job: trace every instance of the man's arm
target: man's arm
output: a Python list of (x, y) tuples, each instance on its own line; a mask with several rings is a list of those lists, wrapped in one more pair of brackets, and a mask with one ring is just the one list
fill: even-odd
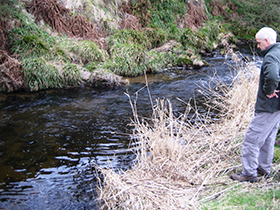
[(263, 66), (264, 82), (263, 87), (262, 87), (264, 92), (267, 96), (269, 98), (273, 98), (274, 96), (278, 98), (277, 92), (278, 93), (279, 91), (277, 90), (276, 92), (276, 90), (278, 87), (280, 81), (279, 72), (279, 65), (277, 61), (271, 56), (267, 56), (264, 61)]

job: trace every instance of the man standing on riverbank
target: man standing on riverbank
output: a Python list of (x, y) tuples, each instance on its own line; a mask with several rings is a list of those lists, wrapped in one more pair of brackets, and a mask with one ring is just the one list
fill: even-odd
[(239, 174), (232, 174), (230, 177), (235, 180), (242, 181), (248, 181), (253, 182), (257, 181), (257, 174), (266, 175), (264, 176), (269, 177), (274, 153), (274, 146), (280, 120), (280, 99), (278, 95), (279, 91), (280, 73), (280, 43), (276, 43), (277, 37), (277, 33), (271, 28), (265, 27), (260, 29), (256, 35), (257, 48), (260, 48), (264, 58), (261, 68), (257, 98), (255, 106), (255, 114), (245, 135), (242, 147), (242, 159), (243, 171)]

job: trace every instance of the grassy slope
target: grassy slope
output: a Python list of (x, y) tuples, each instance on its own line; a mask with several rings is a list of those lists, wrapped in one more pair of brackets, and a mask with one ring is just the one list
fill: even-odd
[[(7, 19), (8, 33), (7, 45), (12, 55), (17, 55), (17, 59), (22, 63), (22, 71), (25, 77), (24, 86), (31, 91), (52, 88), (58, 88), (78, 85), (85, 82), (89, 85), (97, 86), (101, 85), (93, 72), (101, 72), (97, 75), (105, 75), (102, 79), (106, 79), (106, 74), (115, 75), (113, 81), (119, 81), (118, 85), (122, 84), (121, 78), (116, 75), (125, 76), (137, 76), (149, 71), (155, 73), (167, 67), (180, 66), (205, 65), (200, 53), (210, 52), (218, 47), (224, 47), (223, 43), (233, 39), (225, 28), (221, 27), (221, 22), (215, 18), (209, 19), (204, 13), (200, 4), (192, 5), (190, 11), (200, 11), (199, 15), (194, 13), (192, 18), (202, 26), (191, 29), (185, 26), (189, 19), (186, 19), (187, 7), (187, 2), (183, 0), (162, 2), (152, 1), (133, 1), (133, 5), (126, 4), (122, 1), (80, 1), (76, 5), (70, 0), (64, 2), (72, 11), (66, 16), (70, 20), (84, 16), (89, 23), (94, 24), (91, 35), (96, 37), (92, 40), (85, 41), (78, 37), (65, 36), (54, 32), (61, 29), (65, 34), (69, 33), (64, 27), (63, 17), (61, 16), (53, 22), (49, 21), (49, 25), (42, 22), (35, 22), (31, 13), (34, 9), (34, 4), (29, 4), (27, 13), (24, 4), (18, 4), (17, 0), (4, 0), (17, 4), (22, 12), (11, 13), (10, 18), (17, 23), (15, 24)], [(175, 41), (173, 45), (163, 51), (158, 51), (160, 47), (171, 40)], [(5, 91), (12, 90), (2, 81), (0, 90)], [(43, 11), (48, 12), (47, 17), (52, 16), (49, 9), (39, 8)], [(14, 81), (2, 74), (10, 85)], [(58, 6), (54, 1), (49, 1), (54, 5)], [(60, 11), (64, 11), (63, 7), (59, 6)], [(123, 11), (130, 13), (123, 16)], [(58, 25), (52, 26), (58, 21)], [(102, 34), (98, 28), (102, 28)], [(6, 60), (11, 59), (6, 56)], [(87, 77), (84, 75), (92, 75)]]

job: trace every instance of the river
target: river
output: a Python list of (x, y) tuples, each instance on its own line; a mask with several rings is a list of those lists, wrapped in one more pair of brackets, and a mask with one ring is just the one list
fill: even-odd
[[(142, 117), (150, 117), (152, 108), (147, 89), (143, 88), (146, 84), (144, 76), (130, 78), (130, 86), (113, 89), (74, 88), (55, 90), (49, 90), (32, 93), (25, 92), (6, 94), (0, 94), (0, 115), (1, 119), (0, 126), (0, 209), (98, 209), (96, 202), (95, 185), (96, 180), (91, 165), (92, 161), (102, 167), (112, 167), (116, 169), (129, 169), (135, 157), (128, 149), (130, 141), (129, 135), (132, 129), (128, 125), (133, 117), (132, 112), (127, 94), (129, 94), (132, 100), (137, 102), (138, 115)], [(185, 102), (195, 98), (201, 113), (206, 112), (201, 95), (199, 93), (197, 84), (208, 83), (215, 71), (226, 82), (231, 82), (231, 73), (228, 66), (230, 59), (225, 62), (225, 58), (218, 53), (214, 53), (213, 56), (204, 59), (211, 65), (198, 69), (177, 70), (175, 69), (156, 74), (147, 75), (150, 92), (153, 100), (165, 98), (171, 101), (174, 113), (184, 113), (186, 106)], [(242, 45), (242, 55), (251, 55), (250, 47)]]

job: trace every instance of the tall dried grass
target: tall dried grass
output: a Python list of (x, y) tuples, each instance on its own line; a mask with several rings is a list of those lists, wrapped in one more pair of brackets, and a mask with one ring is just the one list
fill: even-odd
[[(203, 202), (217, 197), (224, 194), (234, 187), (241, 184), (230, 180), (228, 174), (240, 167), (240, 150), (244, 131), (253, 114), (258, 82), (258, 69), (251, 63), (243, 63), (235, 53), (232, 58), (236, 58), (237, 63), (233, 71), (231, 84), (226, 84), (215, 74), (210, 84), (201, 85), (201, 93), (208, 99), (207, 103), (210, 110), (220, 110), (220, 121), (214, 121), (208, 116), (201, 116), (195, 107), (191, 107), (188, 102), (185, 113), (175, 117), (169, 100), (157, 100), (155, 105), (152, 104), (153, 110), (153, 117), (147, 121), (138, 117), (135, 103), (131, 101), (134, 118), (131, 123), (135, 128), (133, 132), (132, 139), (136, 142), (132, 148), (137, 153), (137, 161), (131, 170), (115, 172), (111, 169), (98, 168), (98, 172), (102, 174), (98, 189), (98, 198), (102, 209), (201, 209)], [(265, 185), (263, 181), (253, 185)], [(245, 186), (250, 184), (244, 182)]]

